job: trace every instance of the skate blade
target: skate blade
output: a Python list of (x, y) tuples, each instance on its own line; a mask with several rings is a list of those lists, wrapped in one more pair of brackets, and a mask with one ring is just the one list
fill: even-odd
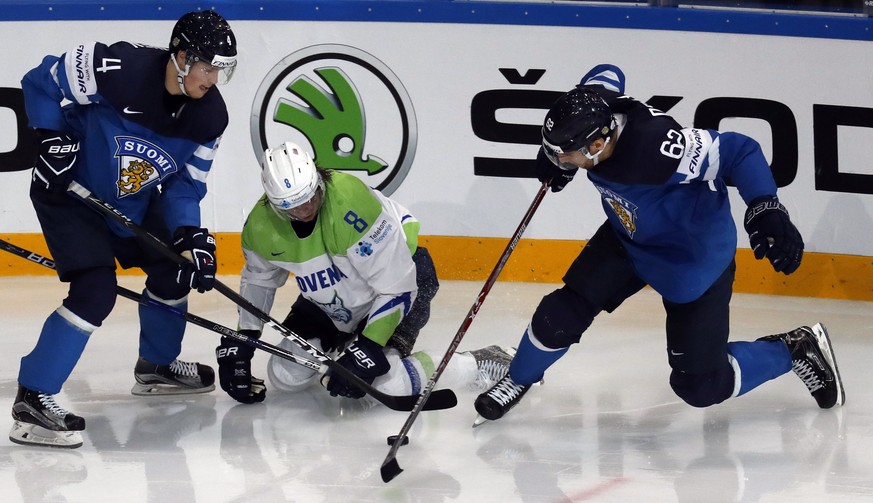
[(476, 428), (490, 421), (480, 415), (477, 415), (472, 425), (472, 428)]
[(160, 384), (149, 384), (135, 383), (131, 390), (131, 394), (138, 396), (155, 396), (180, 395), (201, 394), (213, 391), (215, 388), (214, 384), (208, 387), (196, 388), (187, 388), (176, 385)]
[(31, 423), (25, 423), (18, 421), (14, 421), (12, 429), (9, 435), (9, 439), (14, 443), (22, 445), (39, 446), (45, 446), (55, 448), (61, 448), (72, 449), (77, 448), (83, 445), (83, 438), (80, 431), (52, 431)]
[(834, 378), (837, 389), (837, 400), (834, 406), (842, 406), (845, 402), (845, 394), (839, 370), (827, 331), (821, 323), (818, 323), (812, 327), (813, 333), (824, 356), (834, 372)]

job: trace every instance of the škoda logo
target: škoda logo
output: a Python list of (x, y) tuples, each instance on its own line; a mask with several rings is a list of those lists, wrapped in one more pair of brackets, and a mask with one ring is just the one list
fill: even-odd
[(252, 144), (259, 162), (265, 149), (289, 140), (308, 147), (319, 167), (353, 173), (371, 186), (389, 195), (399, 187), (411, 167), (417, 145), (417, 126), (411, 100), (397, 76), (383, 63), (372, 55), (353, 47), (341, 45), (318, 45), (305, 48), (283, 58), (264, 78), (253, 102), (250, 128)]

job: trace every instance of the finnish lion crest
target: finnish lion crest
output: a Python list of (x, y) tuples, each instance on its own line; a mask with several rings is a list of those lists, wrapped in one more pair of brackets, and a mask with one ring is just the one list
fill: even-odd
[(632, 239), (637, 229), (636, 220), (637, 222), (637, 206), (631, 202), (612, 191), (606, 188), (595, 185), (601, 194), (603, 199), (616, 215), (625, 230)]
[(117, 182), (117, 197), (121, 198), (138, 193), (149, 186), (158, 184), (168, 174), (177, 172), (178, 168), (173, 157), (159, 146), (143, 139), (130, 136), (120, 136), (115, 138), (116, 146), (115, 156), (117, 160), (118, 177)]
[(127, 167), (121, 169), (119, 179), (117, 183), (120, 193), (129, 194), (135, 193), (139, 191), (144, 183), (148, 181), (155, 172), (155, 168), (148, 162), (139, 159), (135, 159), (130, 161)]

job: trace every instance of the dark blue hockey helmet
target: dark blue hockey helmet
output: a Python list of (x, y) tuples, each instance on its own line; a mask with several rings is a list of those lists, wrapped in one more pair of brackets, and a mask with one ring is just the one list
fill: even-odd
[(175, 25), (172, 32), (169, 48), (173, 55), (182, 50), (186, 51), (186, 61), (189, 66), (200, 61), (219, 69), (225, 74), (224, 82), (228, 81), (236, 66), (237, 46), (235, 36), (228, 23), (221, 15), (213, 10), (190, 12), (182, 16)]
[(552, 106), (546, 115), (542, 129), (543, 150), (552, 162), (559, 166), (557, 155), (578, 150), (590, 158), (594, 159), (587, 149), (596, 140), (610, 137), (617, 125), (615, 118), (606, 102), (595, 92), (589, 89), (577, 87), (561, 96)]

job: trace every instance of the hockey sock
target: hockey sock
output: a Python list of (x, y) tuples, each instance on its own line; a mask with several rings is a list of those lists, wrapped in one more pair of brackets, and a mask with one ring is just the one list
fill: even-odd
[(401, 358), (401, 363), (406, 372), (406, 375), (410, 382), (411, 394), (417, 394), (421, 393), (424, 384), (435, 369), (433, 359), (427, 354), (423, 352), (416, 352), (406, 358)]
[(527, 385), (535, 383), (543, 379), (545, 371), (568, 351), (569, 347), (556, 349), (547, 348), (530, 335), (532, 331), (529, 327), (524, 334), (509, 368), (509, 375), (516, 384)]
[(728, 344), (728, 353), (735, 361), (735, 373), (740, 385), (736, 396), (741, 395), (772, 379), (781, 376), (792, 369), (791, 355), (783, 341), (755, 341), (753, 342), (732, 342)]
[(373, 381), (373, 386), (383, 393), (398, 395), (419, 394), (436, 368), (430, 355), (424, 352), (417, 352), (405, 358), (401, 358), (400, 353), (392, 347), (386, 351), (386, 357), (390, 365), (389, 371), (385, 374), (378, 377)]
[[(184, 318), (160, 307), (156, 307), (140, 304), (139, 308), (140, 328), (140, 342), (139, 355), (153, 364), (166, 365), (174, 361), (181, 352), (181, 344), (185, 329), (186, 323)], [(187, 312), (188, 305), (187, 296), (177, 300), (166, 300), (158, 298), (145, 289), (142, 296), (158, 301), (182, 312)]]
[[(437, 387), (451, 389), (473, 387), (479, 375), (479, 371), (475, 357), (469, 352), (456, 352), (450, 359), (440, 377)], [(424, 382), (427, 382), (435, 369), (434, 358), (438, 362), (442, 358), (442, 354), (436, 357), (428, 352), (417, 352), (412, 354), (410, 358), (414, 358), (423, 363), (429, 363), (424, 368), (430, 368), (430, 372), (425, 375)]]
[(57, 394), (71, 373), (83, 352), (91, 334), (96, 328), (64, 307), (60, 307), (47, 318), (35, 348), (21, 360), (18, 382), (26, 388), (49, 394)]

